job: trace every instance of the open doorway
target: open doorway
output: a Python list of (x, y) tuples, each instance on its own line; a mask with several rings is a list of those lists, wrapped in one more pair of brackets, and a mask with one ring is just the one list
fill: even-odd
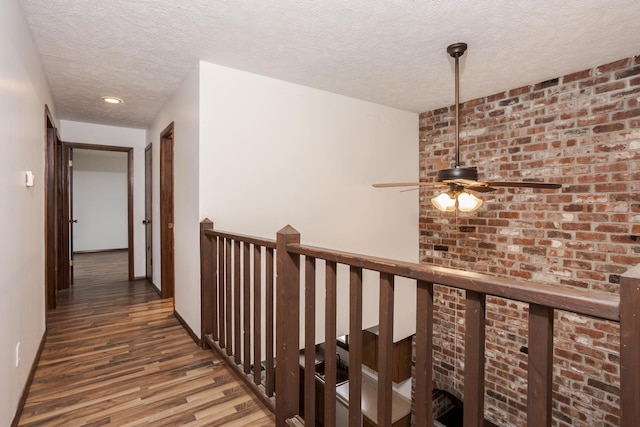
[[(68, 190), (68, 219), (69, 253), (71, 269), (71, 281), (76, 275), (77, 257), (82, 257), (83, 265), (82, 275), (87, 272), (87, 262), (91, 268), (105, 268), (123, 272), (123, 280), (134, 281), (133, 212), (133, 148), (73, 143), (65, 143), (69, 153)], [(99, 262), (100, 266), (91, 265), (92, 261)], [(115, 268), (117, 263), (124, 264)], [(96, 253), (104, 256), (97, 257)]]

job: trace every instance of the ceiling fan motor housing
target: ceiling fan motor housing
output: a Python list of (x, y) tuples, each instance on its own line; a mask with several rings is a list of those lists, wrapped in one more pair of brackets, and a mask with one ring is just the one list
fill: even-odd
[(478, 172), (476, 167), (472, 167), (462, 168), (458, 167), (454, 168), (439, 170), (437, 176), (437, 181), (440, 182), (451, 180), (455, 180), (460, 179), (476, 181), (478, 180)]

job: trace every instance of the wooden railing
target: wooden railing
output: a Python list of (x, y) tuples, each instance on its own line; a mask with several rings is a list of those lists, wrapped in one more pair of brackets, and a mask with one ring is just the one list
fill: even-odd
[[(217, 352), (241, 377), (245, 382), (268, 407), (275, 412), (275, 405), (273, 400), (275, 384), (274, 343), (274, 253), (276, 242), (272, 240), (234, 234), (213, 230), (213, 223), (207, 219), (200, 223), (201, 237), (201, 339), (203, 348), (210, 348)], [(264, 304), (264, 317), (261, 311)], [(264, 341), (264, 357), (262, 350)]]
[[(298, 231), (288, 226), (278, 232), (275, 245), (277, 271), (276, 294), (276, 350), (277, 368), (275, 413), (277, 426), (300, 424), (299, 408), (300, 354), (300, 260), (304, 257), (305, 279), (304, 335), (305, 339), (304, 420), (314, 426), (315, 289), (316, 266), (319, 259), (326, 262), (325, 354), (335, 354), (337, 265), (349, 266), (349, 341), (349, 427), (361, 426), (362, 354), (362, 319), (363, 269), (379, 273), (379, 313), (377, 426), (391, 426), (393, 321), (395, 277), (415, 279), (417, 288), (414, 385), (415, 426), (432, 426), (432, 380), (433, 286), (436, 284), (466, 290), (464, 396), (464, 427), (481, 427), (484, 423), (484, 368), (485, 302), (487, 295), (529, 303), (527, 425), (536, 427), (551, 426), (554, 310), (561, 310), (620, 323), (620, 383), (621, 427), (634, 427), (640, 417), (640, 267), (632, 267), (620, 280), (620, 295), (498, 278), (482, 274), (360, 255), (302, 245)], [(216, 261), (214, 244), (217, 240), (218, 264), (230, 272), (231, 241), (247, 242), (273, 250), (273, 242), (211, 231), (211, 223), (203, 223), (203, 335), (209, 345), (220, 350), (226, 343), (216, 344), (226, 332), (227, 350), (233, 335), (227, 330), (237, 331), (229, 318), (230, 306), (223, 310), (225, 301), (222, 277), (227, 278), (226, 293), (230, 293), (231, 285), (226, 274), (215, 273), (215, 266), (207, 266), (206, 259)], [(335, 426), (336, 402), (335, 380), (336, 359), (325, 358), (325, 426)], [(218, 300), (218, 313), (205, 314), (207, 304), (213, 307)], [(218, 295), (212, 295), (204, 288), (212, 288), (217, 279)], [(219, 253), (221, 247), (225, 248), (226, 258)]]

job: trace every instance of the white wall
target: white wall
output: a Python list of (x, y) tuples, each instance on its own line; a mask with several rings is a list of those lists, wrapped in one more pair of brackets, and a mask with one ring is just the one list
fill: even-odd
[(133, 179), (134, 193), (133, 198), (134, 202), (134, 276), (142, 278), (145, 274), (145, 228), (142, 222), (144, 218), (144, 150), (147, 144), (145, 130), (141, 129), (127, 128), (71, 121), (61, 119), (60, 126), (60, 132), (62, 141), (99, 145), (106, 145), (122, 147), (133, 147), (134, 175)]
[[(44, 183), (45, 127), (44, 104), (48, 104), (55, 116), (51, 94), (32, 40), (20, 7), (15, 0), (0, 1), (0, 144), (2, 148), (0, 159), (0, 219), (3, 224), (0, 241), (0, 425), (9, 426), (14, 418), (18, 403), (45, 329), (44, 246)], [(26, 170), (34, 171), (36, 187), (28, 188), (24, 186), (24, 174)], [(15, 367), (15, 350), (17, 342), (21, 342), (21, 360), (19, 366)]]
[(153, 267), (153, 281), (156, 286), (161, 287), (160, 260), (160, 223), (159, 174), (160, 134), (170, 123), (174, 121), (174, 206), (175, 266), (175, 309), (198, 335), (200, 330), (200, 298), (198, 193), (199, 119), (198, 91), (199, 79), (198, 67), (194, 67), (181, 84), (178, 89), (160, 110), (147, 132), (147, 139), (152, 142), (153, 172), (153, 256), (155, 261)]
[[(418, 179), (418, 114), (398, 110), (208, 63), (200, 62), (200, 201), (199, 218), (209, 217), (219, 229), (273, 238), (279, 229), (289, 223), (302, 233), (302, 243), (415, 262), (418, 258), (418, 191), (401, 193), (396, 190), (373, 189), (371, 183), (391, 181), (413, 181)], [(398, 282), (396, 288), (395, 340), (415, 333), (415, 289)], [(365, 288), (364, 327), (377, 324), (377, 285)], [(192, 293), (190, 311), (200, 314), (195, 293), (199, 283), (188, 284)], [(347, 314), (339, 317), (339, 334), (347, 331)], [(191, 236), (191, 248), (198, 248), (197, 236)], [(187, 283), (195, 281), (196, 274), (191, 274)], [(342, 306), (346, 308), (346, 298), (341, 298)]]
[(73, 251), (89, 251), (128, 248), (128, 175), (127, 152), (121, 152), (73, 149), (73, 218), (78, 221), (73, 227)]

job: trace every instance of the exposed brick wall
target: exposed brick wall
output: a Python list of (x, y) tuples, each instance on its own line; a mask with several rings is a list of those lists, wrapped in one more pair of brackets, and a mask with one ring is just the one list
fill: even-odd
[[(511, 181), (540, 180), (564, 184), (561, 190), (504, 189), (480, 195), (485, 203), (476, 213), (441, 213), (431, 206), (430, 199), (438, 192), (424, 189), (420, 195), (420, 262), (545, 283), (618, 293), (619, 276), (631, 265), (640, 264), (640, 55), (540, 83), (465, 102), (461, 107), (461, 166), (478, 166), (480, 179)], [(554, 426), (618, 426), (619, 419), (618, 325), (558, 311), (555, 319)], [(486, 418), (501, 426), (524, 426), (526, 417), (526, 387), (527, 305), (497, 298), (487, 298)], [(436, 286), (435, 373), (437, 386), (461, 398), (464, 342), (464, 292)], [(420, 177), (431, 182), (439, 169), (452, 167), (455, 147), (453, 106), (423, 113), (420, 117)]]

